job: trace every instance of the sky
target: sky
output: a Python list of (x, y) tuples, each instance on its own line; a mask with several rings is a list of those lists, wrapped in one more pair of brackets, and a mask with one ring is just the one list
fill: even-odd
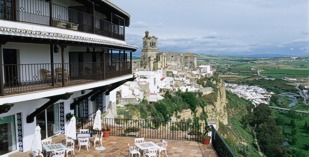
[(309, 0), (154, 0), (109, 0), (130, 14), (131, 18), (130, 22), (130, 26), (126, 28), (126, 39), (127, 43), (138, 46), (137, 52), (140, 52), (142, 47), (142, 39), (145, 35), (145, 31), (149, 31), (150, 35), (158, 37), (158, 43), (159, 51), (169, 52), (198, 53), (224, 55), (241, 55), (264, 54), (277, 54), (293, 56), (297, 56), (304, 55), (309, 56)]

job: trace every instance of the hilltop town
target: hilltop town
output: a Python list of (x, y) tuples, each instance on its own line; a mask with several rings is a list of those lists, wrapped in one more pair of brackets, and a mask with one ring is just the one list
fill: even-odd
[[(154, 103), (164, 99), (164, 95), (166, 91), (173, 92), (179, 91), (186, 92), (201, 92), (204, 96), (214, 92), (212, 87), (204, 87), (196, 82), (197, 80), (206, 77), (210, 77), (213, 75), (214, 71), (210, 65), (197, 65), (197, 56), (191, 53), (167, 52), (158, 52), (158, 38), (154, 36), (150, 36), (147, 30), (143, 39), (142, 60), (133, 65), (133, 72), (136, 79), (125, 83), (110, 93), (110, 103), (106, 117), (114, 118), (122, 115), (117, 115), (116, 108), (119, 107), (123, 107), (130, 104), (139, 104), (143, 99), (150, 103)], [(208, 121), (219, 124), (219, 120), (217, 114), (209, 113)], [(219, 110), (223, 110), (221, 106), (227, 105), (224, 99), (222, 103), (218, 103), (218, 107), (212, 108), (210, 105), (207, 110), (217, 110), (219, 111), (214, 113), (220, 113)], [(219, 119), (227, 124), (227, 114), (224, 118)], [(221, 90), (225, 92), (225, 89)]]

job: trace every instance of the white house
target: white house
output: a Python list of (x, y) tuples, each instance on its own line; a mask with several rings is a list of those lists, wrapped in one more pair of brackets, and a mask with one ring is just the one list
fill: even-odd
[(58, 134), (63, 134), (67, 129), (65, 125), (67, 113), (73, 113), (79, 121), (89, 118), (98, 109), (105, 111), (109, 101), (109, 92), (129, 80), (133, 80), (132, 69), (132, 53), (138, 48), (125, 42), (125, 27), (130, 26), (130, 15), (119, 7), (106, 0), (0, 0), (0, 66), (0, 118), (0, 155), (8, 155), (15, 151), (30, 151), (35, 126), (41, 126), (42, 139)]
[(211, 69), (211, 65), (200, 65), (199, 68), (199, 73), (203, 76), (210, 76), (214, 73), (213, 72)]

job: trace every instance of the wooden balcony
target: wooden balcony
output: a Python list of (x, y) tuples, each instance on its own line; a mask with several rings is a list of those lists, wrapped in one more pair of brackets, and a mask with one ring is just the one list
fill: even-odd
[(22, 64), (2, 65), (4, 78), (3, 83), (3, 89), (0, 89), (3, 93), (3, 95), (7, 95), (34, 91), (67, 86), (77, 85), (114, 78), (130, 74), (132, 74), (132, 65), (130, 61), (117, 61), (113, 62), (109, 62), (103, 63), (98, 62), (76, 63), (67, 63), (63, 64), (59, 63), (51, 64), (47, 63), (37, 64)]
[[(64, 6), (57, 4), (52, 3), (52, 0), (47, 1), (39, 0), (24, 0), (22, 1), (5, 1), (5, 3), (0, 3), (0, 19), (37, 24), (77, 31), (96, 34), (113, 38), (121, 40), (125, 40), (125, 19), (120, 16), (115, 14), (111, 12), (109, 13), (111, 17), (106, 18), (102, 18), (102, 14), (96, 16), (95, 13), (105, 9), (100, 8), (96, 8), (97, 4), (92, 3), (85, 1), (84, 4), (79, 4), (82, 6)], [(95, 5), (92, 8), (91, 5)]]

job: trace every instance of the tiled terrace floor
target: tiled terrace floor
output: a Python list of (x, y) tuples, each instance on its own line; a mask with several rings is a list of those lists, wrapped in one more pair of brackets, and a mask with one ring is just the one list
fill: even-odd
[[(134, 139), (135, 138), (131, 137), (110, 136), (110, 137), (103, 140), (103, 145), (106, 149), (102, 151), (95, 150), (93, 146), (93, 138), (91, 141), (91, 149), (87, 152), (83, 146), (79, 153), (77, 147), (75, 149), (75, 155), (78, 157), (103, 157), (101, 156), (108, 157), (128, 157), (129, 152), (128, 149), (128, 142), (130, 145), (134, 145)], [(204, 145), (200, 142), (180, 140), (167, 140), (168, 142), (167, 152), (169, 157), (217, 157), (216, 153), (211, 145)], [(9, 156), (10, 157), (32, 157), (29, 151), (24, 153), (16, 153)], [(60, 135), (53, 138), (53, 142), (56, 143), (61, 142), (65, 144), (64, 135)], [(145, 141), (152, 141), (156, 143), (160, 141), (160, 139), (145, 139)], [(164, 156), (163, 154), (160, 156)]]

